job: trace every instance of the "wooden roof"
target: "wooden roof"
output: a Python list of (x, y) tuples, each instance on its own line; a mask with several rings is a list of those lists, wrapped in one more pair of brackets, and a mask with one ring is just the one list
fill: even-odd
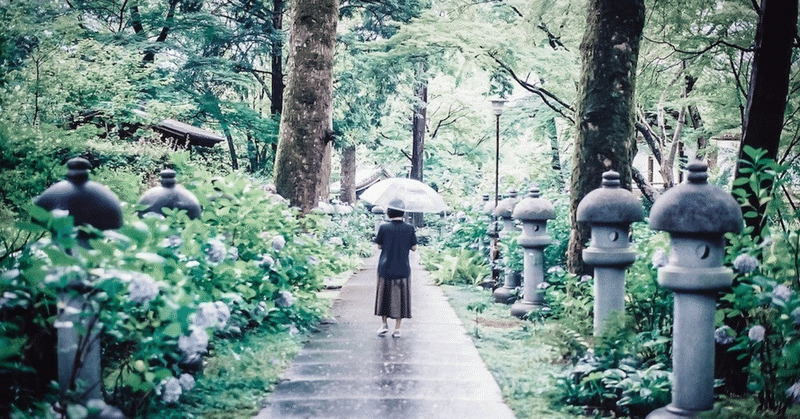
[(178, 146), (189, 146), (194, 145), (206, 147), (212, 147), (217, 143), (225, 141), (225, 138), (210, 131), (171, 119), (166, 119), (160, 123), (153, 126), (153, 129), (166, 137), (173, 139)]

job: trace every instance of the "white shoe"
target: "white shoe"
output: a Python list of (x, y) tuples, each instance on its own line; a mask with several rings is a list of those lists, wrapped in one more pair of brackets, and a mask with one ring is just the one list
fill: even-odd
[(397, 338), (401, 337), (401, 333), (400, 330), (395, 330), (392, 334), (391, 336), (394, 338)]
[(385, 336), (388, 331), (388, 327), (387, 325), (386, 325), (381, 326), (377, 331), (377, 335), (380, 336)]

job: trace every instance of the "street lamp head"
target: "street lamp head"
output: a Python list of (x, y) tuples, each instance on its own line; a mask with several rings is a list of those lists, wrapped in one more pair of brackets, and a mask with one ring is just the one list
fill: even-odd
[(497, 98), (499, 99), (493, 99), (491, 100), (493, 113), (497, 116), (501, 115), (503, 111), (504, 105), (507, 101), (507, 100)]

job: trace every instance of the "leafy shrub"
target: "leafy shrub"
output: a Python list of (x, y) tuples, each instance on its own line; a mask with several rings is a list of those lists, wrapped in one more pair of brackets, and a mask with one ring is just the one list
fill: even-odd
[[(211, 179), (199, 169), (185, 185), (195, 193), (204, 208), (202, 219), (191, 220), (182, 212), (165, 210), (167, 217), (135, 217), (135, 205), (124, 206), (125, 225), (117, 231), (95, 232), (91, 250), (78, 247), (71, 219), (33, 207), (28, 210), (38, 224), (23, 223), (19, 226), (32, 231), (47, 229), (52, 237), (31, 243), (7, 261), (0, 283), (0, 340), (4, 344), (0, 356), (0, 380), (11, 389), (0, 401), (0, 412), (12, 409), (35, 416), (56, 400), (54, 389), (33, 379), (57, 368), (45, 363), (48, 356), (37, 357), (37, 353), (55, 356), (53, 321), (58, 305), (58, 294), (68, 284), (82, 284), (93, 293), (74, 296), (84, 302), (86, 319), (100, 321), (105, 370), (103, 375), (108, 401), (130, 416), (145, 415), (152, 403), (175, 403), (180, 397), (182, 385), (200, 368), (203, 354), (215, 346), (214, 339), (239, 336), (254, 326), (276, 333), (309, 328), (323, 313), (314, 293), (323, 286), (324, 278), (354, 268), (355, 259), (347, 255), (364, 248), (355, 234), (349, 246), (324, 229), (331, 224), (326, 215), (301, 216), (278, 196), (266, 194), (260, 186), (237, 174)], [(59, 404), (68, 407), (74, 392)]]

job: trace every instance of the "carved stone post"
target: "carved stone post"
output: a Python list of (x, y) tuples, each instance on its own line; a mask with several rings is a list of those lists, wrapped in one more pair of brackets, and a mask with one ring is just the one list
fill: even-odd
[(522, 233), (517, 240), (519, 245), (524, 249), (523, 298), (512, 305), (511, 314), (517, 317), (523, 317), (532, 311), (544, 307), (544, 301), (538, 286), (544, 282), (544, 248), (550, 244), (551, 240), (547, 235), (546, 227), (547, 219), (555, 219), (555, 210), (551, 202), (539, 197), (539, 189), (533, 186), (526, 197), (516, 205), (513, 214), (514, 218), (523, 221)]
[(687, 165), (688, 172), (687, 181), (670, 189), (655, 202), (650, 212), (650, 229), (668, 231), (671, 237), (670, 255), (668, 264), (658, 270), (658, 281), (660, 285), (674, 291), (673, 381), (672, 402), (667, 406), (651, 413), (647, 419), (670, 419), (691, 418), (713, 408), (714, 363), (714, 322), (717, 292), (730, 286), (734, 276), (732, 270), (722, 266), (725, 251), (724, 234), (728, 232), (741, 232), (743, 219), (740, 207), (732, 196), (719, 188), (707, 184), (707, 167), (705, 163), (695, 160)]
[(374, 232), (375, 236), (384, 220), (385, 216), (385, 212), (386, 212), (384, 208), (376, 205), (372, 207), (371, 212), (373, 216), (375, 224)]
[[(91, 297), (91, 287), (84, 282), (78, 281), (67, 284), (65, 289), (58, 292), (56, 327), (57, 331), (57, 351), (59, 386), (62, 398), (69, 391), (77, 391), (77, 399), (82, 402), (94, 399), (102, 399), (102, 388), (98, 318), (100, 313), (84, 312), (85, 308), (93, 306), (87, 303)], [(88, 180), (91, 165), (86, 159), (74, 158), (67, 162), (68, 170), (67, 179), (51, 186), (38, 197), (33, 200), (35, 204), (47, 210), (67, 210), (74, 218), (75, 225), (90, 225), (102, 230), (115, 229), (122, 226), (122, 214), (119, 200), (109, 189), (98, 183)], [(83, 246), (88, 246), (89, 237), (79, 235), (79, 243)]]
[(643, 220), (643, 210), (641, 204), (630, 191), (620, 188), (620, 175), (614, 171), (603, 172), (602, 186), (586, 195), (576, 208), (576, 221), (589, 223), (591, 230), (591, 241), (589, 247), (583, 250), (583, 262), (594, 267), (594, 335), (600, 335), (609, 316), (615, 312), (620, 313), (624, 312), (625, 282), (625, 269), (635, 261), (637, 255), (629, 246), (629, 228), (631, 223)]

